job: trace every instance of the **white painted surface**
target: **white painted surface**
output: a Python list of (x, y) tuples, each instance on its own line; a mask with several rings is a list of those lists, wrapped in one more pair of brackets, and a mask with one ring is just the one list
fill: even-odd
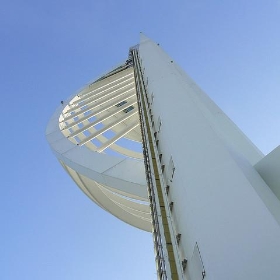
[[(151, 231), (151, 220), (147, 194), (144, 166), (141, 153), (135, 151), (130, 147), (121, 147), (115, 142), (122, 137), (138, 142), (140, 135), (135, 91), (132, 68), (129, 68), (120, 73), (85, 87), (76, 95), (72, 96), (59, 107), (51, 118), (46, 130), (46, 137), (55, 155), (68, 173), (85, 194), (101, 207), (123, 221), (131, 225), (147, 231)], [(104, 150), (100, 151), (91, 138), (97, 138), (103, 146), (105, 144), (115, 152), (120, 154), (119, 157), (111, 155)], [(102, 134), (105, 126), (110, 127), (112, 124), (116, 124), (111, 132), (117, 136), (109, 138)], [(126, 114), (123, 109), (134, 104), (134, 109)], [(126, 99), (126, 105), (122, 108), (115, 105)], [(129, 93), (126, 92), (127, 88), (123, 88), (126, 83), (131, 89)], [(98, 128), (94, 125), (102, 123), (103, 127)], [(90, 122), (89, 117), (95, 117), (94, 121)], [(88, 136), (83, 133), (87, 130)], [(115, 99), (116, 95), (121, 96)], [(78, 141), (74, 138), (78, 136)]]
[(280, 201), (280, 146), (278, 146), (260, 161), (255, 165), (256, 170), (260, 173), (261, 176), (274, 193), (278, 198)]
[(162, 123), (160, 132), (158, 136), (164, 163), (168, 164), (171, 154), (176, 168), (169, 194), (169, 200), (174, 202), (173, 215), (177, 231), (182, 234), (180, 245), (182, 258), (191, 259), (196, 241), (201, 251), (202, 260), (206, 271), (206, 280), (247, 280), (280, 279), (280, 273), (278, 269), (280, 262), (280, 228), (279, 221), (280, 205), (279, 201), (252, 166), (264, 156), (228, 118), (195, 84), (180, 68), (175, 62), (163, 52), (157, 44), (142, 36), (139, 50), (145, 74), (148, 79), (147, 87), (149, 96), (154, 95), (152, 106), (152, 113), (156, 121), (160, 115)]

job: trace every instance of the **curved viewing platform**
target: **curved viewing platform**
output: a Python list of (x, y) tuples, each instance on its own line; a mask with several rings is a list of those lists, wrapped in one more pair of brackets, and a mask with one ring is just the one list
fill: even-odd
[(127, 61), (122, 66), (115, 69), (96, 81), (90, 84), (61, 104), (52, 117), (48, 125), (46, 134), (50, 146), (64, 168), (84, 193), (103, 209), (129, 224), (146, 231), (151, 231), (151, 218), (147, 194), (146, 179), (144, 169), (141, 136), (133, 68)]

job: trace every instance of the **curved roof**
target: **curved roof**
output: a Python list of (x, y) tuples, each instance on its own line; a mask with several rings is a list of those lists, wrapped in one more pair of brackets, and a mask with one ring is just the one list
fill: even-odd
[(48, 141), (53, 151), (66, 171), (87, 196), (102, 208), (127, 223), (143, 230), (151, 231), (151, 222), (142, 152), (141, 133), (139, 126), (139, 116), (135, 88), (133, 68), (127, 63), (105, 75), (95, 82), (88, 85), (71, 97), (58, 108), (49, 122), (46, 133)]

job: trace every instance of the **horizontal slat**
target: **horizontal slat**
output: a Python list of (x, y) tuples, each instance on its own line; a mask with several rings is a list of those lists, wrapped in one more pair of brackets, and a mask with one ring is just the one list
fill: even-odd
[(137, 103), (137, 101), (135, 100), (130, 102), (129, 102), (124, 106), (120, 107), (116, 107), (116, 110), (113, 111), (106, 114), (100, 118), (91, 123), (88, 124), (79, 129), (72, 133), (69, 137), (73, 137), (81, 133), (89, 128), (94, 126), (111, 117), (122, 111), (126, 108)]
[(97, 152), (102, 152), (113, 144), (128, 133), (133, 129), (138, 126), (139, 126), (139, 122), (137, 121), (133, 123), (125, 128), (112, 138), (104, 143), (102, 146), (97, 149)]
[(72, 109), (65, 112), (66, 114), (70, 113), (75, 112), (81, 108), (83, 108), (85, 106), (101, 99), (103, 99), (113, 94), (121, 91), (125, 91), (131, 88), (131, 89), (135, 88), (134, 86), (134, 82), (132, 82), (128, 84), (112, 91), (106, 93), (100, 96), (98, 93), (98, 97), (94, 96), (86, 101), (85, 103), (80, 104), (80, 106), (78, 106)]
[(118, 93), (109, 98), (105, 100), (100, 100), (102, 101), (96, 102), (96, 103), (89, 106), (87, 108), (77, 112), (77, 113), (71, 115), (65, 118), (63, 121), (67, 121), (86, 112), (98, 106), (106, 103), (120, 96), (127, 94), (132, 91), (134, 92), (134, 88), (132, 88), (128, 90), (123, 92)]
[[(97, 91), (101, 89), (103, 89), (111, 85), (124, 79), (128, 79), (130, 75), (131, 77), (133, 74), (134, 73), (129, 73), (131, 74), (128, 74), (119, 78), (120, 79), (113, 80), (112, 82), (106, 83), (106, 84), (102, 86), (92, 90), (92, 91), (84, 93), (80, 95), (78, 94), (79, 97), (82, 98), (87, 95), (93, 92)], [(93, 83), (92, 86), (94, 85)]]
[(135, 109), (126, 114), (122, 117), (109, 124), (103, 128), (99, 130), (95, 133), (85, 139), (78, 144), (81, 146), (95, 138), (101, 134), (102, 134), (108, 130), (115, 126), (123, 121), (124, 121), (139, 112)]
[(84, 121), (101, 113), (111, 108), (117, 104), (123, 101), (124, 99), (127, 100), (131, 98), (136, 98), (135, 93), (132, 93), (124, 97), (123, 96), (119, 98), (114, 100), (105, 106), (103, 106), (94, 111), (86, 116), (83, 117), (78, 119), (78, 120), (69, 124), (65, 126), (62, 130), (65, 130), (70, 128), (78, 124), (83, 122)]
[[(116, 87), (125, 83), (131, 82), (133, 79), (133, 77), (129, 77), (131, 78), (125, 79), (125, 80), (118, 83), (116, 83), (110, 87), (104, 89), (101, 91), (97, 91), (101, 88), (93, 90), (85, 94), (81, 97), (72, 103), (71, 105), (76, 105), (82, 102), (83, 101), (93, 97), (110, 90)], [(101, 87), (104, 88), (104, 87), (105, 86)], [(93, 94), (94, 93), (96, 94)]]

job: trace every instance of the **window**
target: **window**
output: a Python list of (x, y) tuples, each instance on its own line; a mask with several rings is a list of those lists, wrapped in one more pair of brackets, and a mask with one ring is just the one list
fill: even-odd
[(169, 194), (170, 186), (168, 184), (166, 187), (166, 194), (168, 195)]
[(152, 93), (151, 96), (151, 105), (153, 103), (154, 97), (154, 93)]
[(114, 106), (119, 107), (120, 107), (127, 103), (127, 101), (125, 100), (123, 101), (122, 101)]
[(179, 232), (176, 236), (176, 240), (178, 245), (179, 245), (181, 239), (181, 235)]
[(127, 113), (134, 109), (134, 106), (129, 106), (129, 107), (124, 109), (123, 112), (126, 113)]
[(172, 156), (171, 156), (169, 161), (168, 168), (168, 175), (167, 173), (168, 178), (170, 181), (171, 183), (172, 181), (174, 176), (175, 170), (174, 162), (173, 161)]
[(157, 131), (160, 132), (162, 124), (161, 118), (159, 116), (158, 118), (157, 127)]
[(201, 280), (205, 279), (206, 275), (206, 274), (200, 251), (197, 243), (196, 243), (194, 248), (192, 256), (188, 262), (188, 264), (186, 268), (186, 273), (188, 277), (188, 279), (196, 279)]

